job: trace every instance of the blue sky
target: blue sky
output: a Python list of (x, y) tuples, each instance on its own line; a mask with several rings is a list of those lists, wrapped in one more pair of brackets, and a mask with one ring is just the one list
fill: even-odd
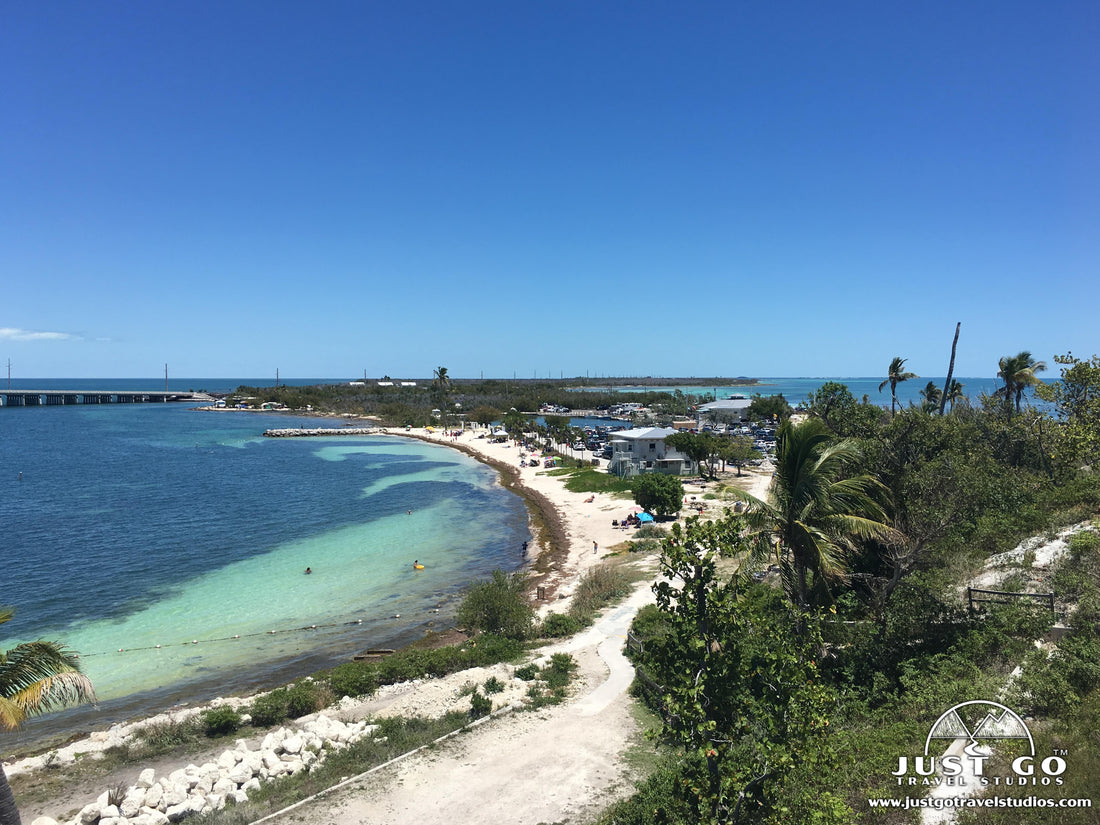
[(179, 376), (425, 376), (442, 364), (456, 377), (559, 375), (880, 375), (896, 354), (921, 375), (943, 375), (956, 322), (963, 321), (956, 375), (994, 375), (998, 357), (1028, 348), (1038, 358), (1095, 352), (1100, 285), (1100, 5), (1093, 2), (880, 3), (432, 2), (119, 2), (5, 3), (0, 16), (0, 356), (21, 377), (110, 377)]

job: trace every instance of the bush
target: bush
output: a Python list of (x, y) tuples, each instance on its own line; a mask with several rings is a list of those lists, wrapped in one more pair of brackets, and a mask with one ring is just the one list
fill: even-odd
[(514, 674), (516, 678), (519, 678), (525, 681), (531, 681), (537, 678), (539, 671), (538, 666), (532, 663), (516, 669)]
[(568, 614), (586, 625), (591, 623), (594, 614), (614, 599), (621, 598), (629, 592), (629, 583), (621, 571), (604, 564), (590, 568), (579, 582)]
[(278, 689), (266, 695), (255, 698), (248, 710), (254, 726), (261, 727), (270, 727), (281, 723), (288, 718), (286, 689)]
[(352, 697), (369, 696), (375, 692), (379, 684), (378, 670), (373, 664), (362, 662), (351, 662), (335, 667), (326, 674), (331, 689), (336, 697), (348, 696)]
[(295, 719), (321, 710), (331, 704), (333, 697), (332, 693), (324, 684), (310, 680), (305, 680), (286, 688), (287, 710), (288, 718)]
[(584, 626), (581, 621), (571, 615), (555, 613), (550, 613), (542, 624), (540, 633), (543, 637), (556, 638), (568, 637), (580, 631)]
[(494, 694), (503, 692), (504, 688), (504, 684), (496, 677), (494, 675), (485, 681), (484, 688), (486, 694)]
[(211, 737), (223, 736), (237, 731), (241, 725), (241, 718), (238, 712), (227, 706), (205, 710), (200, 716), (206, 736)]
[(470, 719), (475, 719), (483, 717), (489, 714), (492, 709), (492, 701), (487, 697), (480, 694), (475, 690), (471, 697)]
[(534, 612), (525, 596), (526, 577), (522, 574), (507, 575), (499, 569), (493, 571), (491, 579), (473, 586), (466, 595), (457, 612), (457, 622), (465, 627), (478, 629), (521, 641), (529, 636), (534, 622)]

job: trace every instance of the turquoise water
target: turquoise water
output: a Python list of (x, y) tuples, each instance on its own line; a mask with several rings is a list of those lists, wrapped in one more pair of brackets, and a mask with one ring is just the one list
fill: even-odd
[[(497, 567), (517, 568), (521, 543), (530, 538), (523, 501), (497, 484), (496, 472), (455, 450), (398, 437), (262, 438), (264, 428), (296, 425), (302, 419), (246, 413), (193, 411), (177, 405), (15, 408), (0, 411), (0, 489), (5, 537), (3, 602), (16, 606), (16, 619), (1, 628), (0, 648), (38, 638), (59, 639), (80, 652), (101, 700), (100, 709), (61, 713), (62, 722), (34, 721), (30, 733), (146, 713), (180, 700), (208, 698), (270, 684), (340, 660), (363, 648), (405, 642), (447, 625), (460, 590)], [(426, 567), (413, 572), (414, 558)]]
[[(782, 394), (793, 406), (806, 400), (808, 394), (815, 391), (823, 384), (830, 381), (845, 383), (858, 401), (866, 395), (871, 403), (889, 407), (892, 401), (888, 384), (881, 392), (878, 388), (883, 377), (813, 378), (782, 378), (760, 378), (755, 385), (727, 386), (613, 387), (612, 391), (623, 392), (654, 391), (673, 392), (678, 389), (687, 395), (700, 395), (706, 393), (716, 393), (719, 399), (739, 395), (750, 397), (754, 394), (771, 395)], [(897, 387), (898, 402), (905, 406), (911, 402), (918, 405), (923, 401), (919, 393), (931, 379), (941, 390), (945, 382), (945, 377), (927, 376), (899, 383)], [(991, 394), (1003, 383), (995, 378), (969, 377), (955, 377), (964, 387), (965, 395), (976, 402), (982, 392)]]

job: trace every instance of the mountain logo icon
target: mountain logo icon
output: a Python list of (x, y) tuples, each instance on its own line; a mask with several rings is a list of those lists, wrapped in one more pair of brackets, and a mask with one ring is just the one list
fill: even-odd
[(942, 714), (932, 727), (926, 740), (924, 754), (928, 756), (932, 740), (954, 740), (962, 738), (968, 739), (967, 752), (983, 743), (989, 743), (993, 740), (1018, 739), (1027, 741), (1030, 755), (1035, 756), (1034, 741), (1028, 728), (1019, 715), (1006, 706), (988, 700), (974, 700), (957, 704)]

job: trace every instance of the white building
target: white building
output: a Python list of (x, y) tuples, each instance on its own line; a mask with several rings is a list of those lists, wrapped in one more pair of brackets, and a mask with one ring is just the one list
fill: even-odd
[(677, 450), (665, 444), (665, 438), (677, 432), (671, 428), (638, 428), (614, 433), (611, 437), (610, 443), (612, 454), (609, 465), (610, 472), (623, 477), (652, 472), (675, 475), (691, 474), (696, 471), (695, 463)]

